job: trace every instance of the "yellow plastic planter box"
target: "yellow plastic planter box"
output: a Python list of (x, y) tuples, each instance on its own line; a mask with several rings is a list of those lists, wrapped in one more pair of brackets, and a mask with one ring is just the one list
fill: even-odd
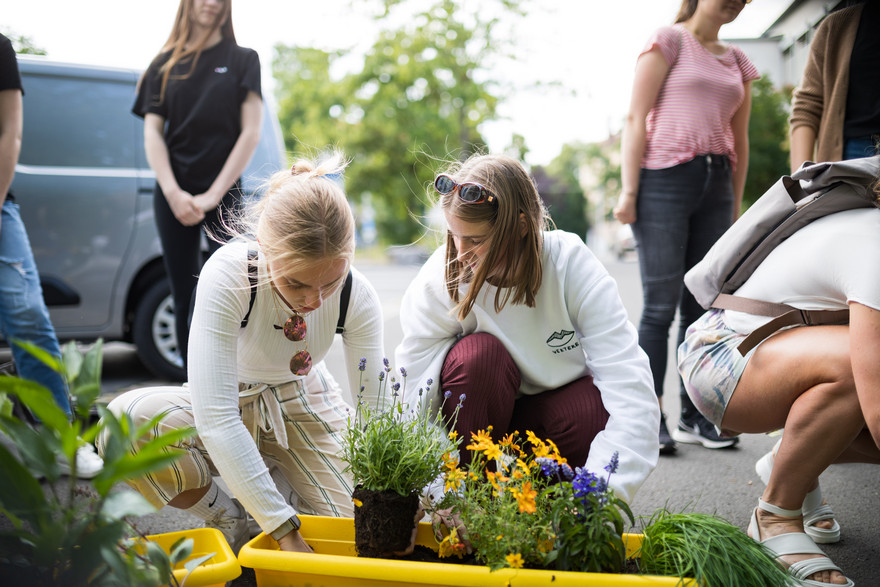
[[(259, 535), (243, 547), (239, 554), (239, 564), (254, 569), (258, 587), (328, 587), (347, 586), (368, 587), (408, 585), (470, 587), (542, 586), (553, 587), (581, 586), (589, 584), (613, 586), (627, 586), (682, 585), (677, 578), (652, 576), (585, 573), (522, 569), (504, 569), (493, 572), (483, 566), (390, 560), (358, 557), (354, 546), (354, 528), (352, 518), (334, 518), (302, 515), (300, 532), (316, 553), (306, 554), (280, 551), (275, 541), (264, 534)], [(430, 524), (421, 523), (417, 535), (417, 543), (434, 549), (438, 547)], [(627, 548), (627, 555), (631, 557), (641, 544), (641, 534), (626, 534), (624, 538)], [(697, 585), (692, 581), (686, 581), (684, 585)]]
[(187, 576), (187, 571), (184, 566), (185, 560), (174, 567), (173, 573), (179, 584), (186, 578), (185, 587), (224, 587), (226, 583), (238, 577), (241, 573), (241, 567), (223, 535), (219, 530), (212, 528), (200, 528), (176, 532), (148, 535), (147, 539), (160, 545), (168, 553), (174, 543), (182, 537), (194, 539), (193, 552), (187, 560), (191, 560), (211, 553), (215, 553), (213, 557), (195, 569)]

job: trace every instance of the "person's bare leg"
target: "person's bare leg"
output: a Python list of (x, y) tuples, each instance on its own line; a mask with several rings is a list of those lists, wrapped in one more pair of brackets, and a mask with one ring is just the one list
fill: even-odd
[(171, 500), (169, 501), (167, 505), (180, 509), (188, 509), (198, 502), (208, 491), (212, 486), (213, 482), (209, 482), (206, 486), (199, 488), (187, 490), (180, 493)]
[[(842, 326), (794, 328), (773, 336), (758, 347), (749, 362), (725, 412), (723, 428), (749, 433), (761, 433), (785, 427), (785, 433), (774, 461), (773, 471), (762, 498), (766, 502), (784, 509), (799, 510), (808, 491), (816, 486), (820, 473), (847, 452), (865, 426), (855, 389), (849, 353), (848, 327)], [(779, 516), (759, 509), (757, 513), (758, 528), (762, 539), (789, 532), (803, 532), (802, 517), (790, 518)], [(813, 580), (835, 584), (845, 583), (845, 577), (837, 571), (822, 571), (810, 576)], [(806, 554), (783, 557), (787, 563), (814, 557)]]

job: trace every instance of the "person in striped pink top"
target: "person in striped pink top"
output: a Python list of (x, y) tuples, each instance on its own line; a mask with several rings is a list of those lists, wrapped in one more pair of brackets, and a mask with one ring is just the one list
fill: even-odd
[[(674, 25), (656, 30), (637, 60), (630, 107), (624, 128), (622, 150), (622, 190), (613, 214), (623, 224), (632, 224), (638, 250), (644, 302), (639, 328), (639, 339), (650, 360), (656, 392), (661, 401), (666, 370), (669, 330), (679, 309), (679, 345), (689, 325), (703, 314), (703, 310), (683, 285), (683, 275), (698, 262), (738, 215), (748, 166), (748, 128), (751, 81), (759, 77), (755, 67), (741, 49), (721, 42), (717, 36), (722, 25), (733, 22), (749, 0), (684, 0)], [(711, 449), (735, 446), (737, 438), (722, 438), (714, 426), (699, 413), (681, 386), (680, 391), (682, 409), (678, 426), (671, 436), (662, 418), (659, 438), (661, 455), (676, 452), (675, 441), (698, 444)]]

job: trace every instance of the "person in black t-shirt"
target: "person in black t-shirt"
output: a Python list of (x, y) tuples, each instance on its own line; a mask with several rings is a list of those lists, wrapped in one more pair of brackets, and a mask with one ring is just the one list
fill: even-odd
[(171, 34), (162, 49), (141, 78), (133, 112), (144, 119), (145, 148), (148, 161), (156, 176), (154, 211), (174, 303), (178, 347), (185, 367), (191, 303), (202, 261), (200, 249), (202, 230), (207, 228), (211, 253), (226, 239), (223, 218), (240, 204), (240, 177), (258, 145), (262, 113), (260, 64), (257, 52), (237, 45), (233, 30), (230, 0), (181, 0)]

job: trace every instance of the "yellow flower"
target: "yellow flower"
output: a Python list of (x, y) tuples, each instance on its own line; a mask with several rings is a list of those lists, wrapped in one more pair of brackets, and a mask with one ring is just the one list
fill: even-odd
[(454, 491), (458, 489), (462, 482), (466, 477), (466, 472), (460, 469), (454, 468), (445, 474), (445, 491)]
[(535, 499), (538, 492), (532, 489), (530, 480), (523, 483), (521, 490), (513, 488), (511, 490), (518, 503), (520, 512), (529, 513), (536, 513), (536, 508)]
[(516, 553), (514, 554), (510, 554), (506, 556), (506, 560), (508, 564), (511, 568), (523, 568), (524, 561), (520, 553)]
[(460, 558), (464, 556), (466, 548), (464, 544), (459, 540), (456, 528), (452, 528), (447, 536), (440, 542), (439, 546), (438, 553), (441, 558), (449, 557), (454, 555)]
[(497, 481), (495, 473), (491, 471), (487, 471), (486, 474), (489, 481), (495, 490), (497, 495), (501, 493), (501, 489)]
[(361, 507), (363, 504), (360, 500), (353, 498), (352, 497), (352, 501), (356, 508), (357, 507)]
[(551, 535), (551, 537), (543, 539), (539, 539), (537, 545), (537, 549), (542, 553), (549, 553), (552, 549), (554, 545), (554, 536)]
[(531, 431), (526, 431), (528, 441), (533, 445), (532, 452), (536, 458), (546, 457), (551, 454), (550, 448)]
[(504, 454), (499, 447), (490, 441), (490, 445), (484, 448), (484, 453), (488, 460), (493, 460), (499, 459)]
[(510, 447), (513, 451), (520, 452), (520, 447), (514, 441), (519, 432), (515, 431), (514, 432), (506, 435), (498, 442), (501, 447)]
[(491, 432), (491, 426), (486, 430), (481, 430), (475, 433), (471, 433), (472, 437), (472, 443), (466, 446), (466, 449), (470, 450), (479, 451), (484, 450), (494, 445), (490, 434)]
[(458, 437), (458, 432), (455, 430), (451, 430), (448, 434), (448, 438), (453, 441), (457, 441)]

